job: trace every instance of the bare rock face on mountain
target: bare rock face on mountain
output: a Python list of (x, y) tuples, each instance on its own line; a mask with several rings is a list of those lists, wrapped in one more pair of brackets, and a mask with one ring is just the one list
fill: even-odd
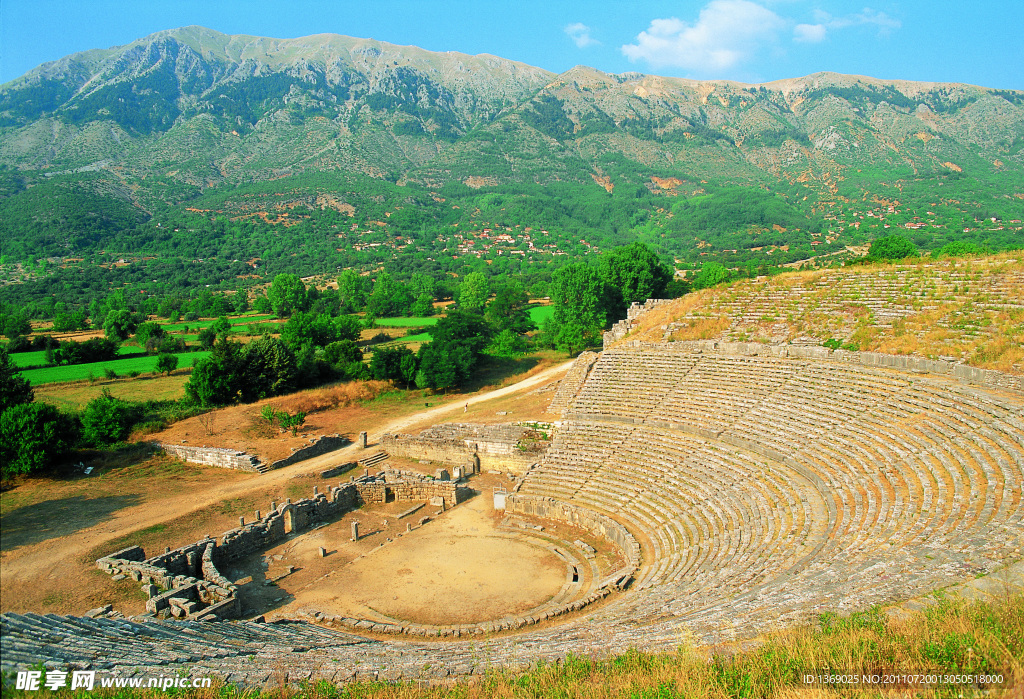
[(0, 165), (56, 171), (116, 168), (138, 177), (156, 173), (198, 186), (269, 179), (291, 172), (339, 169), (423, 184), (572, 180), (614, 187), (608, 169), (619, 157), (665, 174), (676, 171), (695, 177), (724, 177), (734, 181), (814, 181), (825, 187), (845, 173), (868, 169), (908, 173), (974, 170), (1020, 172), (1024, 167), (1024, 93), (964, 85), (891, 81), (826, 73), (759, 85), (678, 79), (632, 73), (612, 75), (581, 66), (560, 75), (494, 56), (436, 52), (335, 35), (282, 39), (225, 35), (197, 26), (156, 33), (122, 47), (82, 52), (44, 65), (0, 87)]

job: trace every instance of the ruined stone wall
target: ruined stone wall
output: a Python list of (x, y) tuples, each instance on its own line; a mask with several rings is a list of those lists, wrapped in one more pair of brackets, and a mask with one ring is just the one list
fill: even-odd
[(407, 434), (385, 434), (380, 445), (390, 455), (418, 460), (427, 460), (463, 466), (475, 453), (479, 458), (481, 468), (486, 470), (523, 472), (529, 465), (537, 461), (546, 443), (525, 450), (520, 448), (520, 442), (534, 436), (533, 430), (514, 424), (488, 425), (464, 423), (450, 423), (434, 426), (424, 431), (418, 436)]
[(254, 456), (235, 450), (219, 448), (195, 447), (164, 443), (155, 445), (171, 456), (187, 462), (245, 471), (250, 472), (259, 472), (260, 461)]
[(617, 323), (608, 331), (603, 334), (603, 348), (607, 349), (612, 344), (623, 338), (632, 329), (636, 322), (637, 318), (645, 312), (663, 304), (669, 303), (674, 299), (650, 299), (642, 304), (638, 302), (633, 302), (627, 312), (627, 317)]
[(336, 434), (318, 437), (308, 446), (296, 450), (289, 456), (269, 464), (267, 469), (271, 470), (291, 465), (307, 459), (340, 449), (351, 443), (346, 437)]

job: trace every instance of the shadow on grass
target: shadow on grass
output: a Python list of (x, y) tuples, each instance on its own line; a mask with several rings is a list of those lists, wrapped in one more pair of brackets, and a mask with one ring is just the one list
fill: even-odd
[(540, 359), (534, 356), (529, 356), (512, 358), (496, 357), (484, 355), (471, 378), (461, 386), (462, 393), (473, 393), (485, 387), (498, 385), (507, 379), (527, 373), (540, 363)]
[(0, 543), (0, 550), (7, 551), (55, 538), (66, 536), (112, 518), (114, 512), (140, 503), (142, 497), (135, 494), (94, 497), (77, 496), (40, 502), (7, 512), (0, 516), (0, 529), (3, 533)]

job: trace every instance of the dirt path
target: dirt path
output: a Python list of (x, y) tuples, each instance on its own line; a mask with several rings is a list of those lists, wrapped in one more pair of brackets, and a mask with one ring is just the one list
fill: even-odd
[[(265, 474), (217, 485), (204, 490), (183, 489), (180, 494), (151, 500), (112, 512), (110, 518), (97, 524), (79, 529), (75, 534), (51, 539), (3, 553), (0, 569), (0, 587), (11, 590), (33, 585), (36, 581), (64, 577), (69, 566), (78, 566), (78, 559), (91, 549), (105, 542), (136, 530), (153, 526), (229, 499), (255, 495), (284, 484), (297, 477), (316, 475), (327, 468), (355, 460), (367, 452), (354, 445), (343, 449)], [(567, 370), (572, 361), (550, 368), (512, 385), (470, 397), (466, 401), (449, 404), (397, 419), (368, 430), (372, 442), (376, 443), (384, 433), (400, 431), (418, 423), (429, 422), (449, 413), (462, 409), (465, 403), (474, 404), (503, 397), (532, 388)]]

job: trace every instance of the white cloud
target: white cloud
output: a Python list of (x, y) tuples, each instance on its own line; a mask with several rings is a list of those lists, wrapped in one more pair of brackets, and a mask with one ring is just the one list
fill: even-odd
[(826, 38), (827, 32), (827, 27), (822, 24), (799, 24), (794, 27), (794, 40), (801, 43), (817, 43), (822, 41)]
[(879, 35), (885, 35), (901, 27), (901, 22), (881, 12), (865, 7), (861, 12), (840, 17), (835, 17), (821, 11), (816, 12), (817, 24), (799, 24), (794, 27), (794, 40), (803, 43), (815, 43), (823, 41), (829, 31), (843, 29), (856, 26), (875, 25), (878, 29)]
[(712, 0), (701, 11), (696, 22), (691, 25), (677, 18), (654, 19), (648, 28), (637, 36), (636, 43), (623, 45), (620, 50), (632, 61), (642, 60), (652, 65), (677, 67), (701, 73), (718, 72), (731, 69), (752, 56), (763, 47), (777, 41), (779, 33), (788, 23), (769, 9), (748, 0)]
[(600, 44), (601, 43), (590, 36), (591, 28), (585, 24), (577, 22), (568, 25), (564, 28), (564, 32), (570, 37), (577, 47), (584, 48), (588, 46)]

